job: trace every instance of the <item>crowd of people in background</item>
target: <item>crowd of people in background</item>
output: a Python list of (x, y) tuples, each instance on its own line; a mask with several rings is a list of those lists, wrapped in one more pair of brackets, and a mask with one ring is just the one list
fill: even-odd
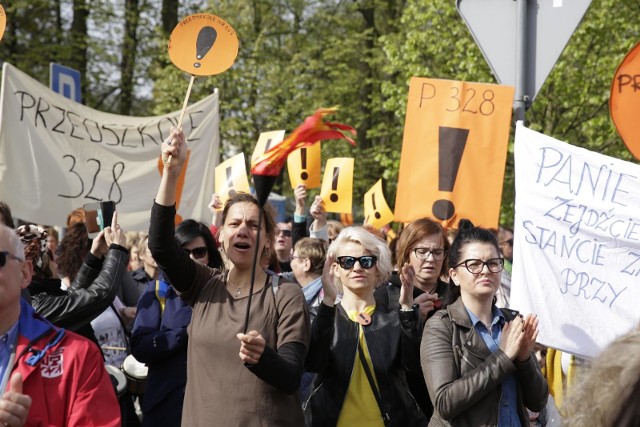
[(247, 193), (232, 192), (224, 205), (216, 194), (211, 197), (212, 224), (187, 219), (176, 226), (176, 187), (186, 159), (185, 135), (175, 128), (161, 149), (164, 167), (157, 195), (151, 206), (149, 231), (124, 231), (115, 212), (110, 225), (90, 238), (82, 208), (71, 211), (64, 229), (15, 221), (8, 205), (0, 204), (0, 425), (201, 426), (637, 426), (640, 413), (633, 401), (640, 391), (640, 329), (618, 339), (598, 359), (591, 361), (537, 344), (538, 323), (550, 321), (510, 306), (514, 232), (505, 228), (490, 231), (462, 218), (456, 230), (445, 230), (437, 221), (425, 217), (402, 226), (397, 237), (367, 226), (349, 225), (329, 219), (321, 197), (315, 196), (307, 210), (308, 192), (302, 184), (294, 188), (293, 215), (276, 220), (275, 211)]

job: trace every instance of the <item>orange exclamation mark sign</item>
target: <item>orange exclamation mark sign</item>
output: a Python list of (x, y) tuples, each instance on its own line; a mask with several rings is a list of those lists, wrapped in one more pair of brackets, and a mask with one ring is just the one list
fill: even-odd
[[(176, 192), (176, 211), (178, 211), (180, 205), (181, 197), (184, 185), (186, 173), (190, 156), (190, 150), (187, 150), (187, 157), (184, 164), (180, 175), (178, 180)], [(164, 165), (162, 161), (162, 157), (158, 157), (158, 169), (161, 176), (162, 176)], [(175, 219), (176, 226), (182, 222), (182, 217), (177, 213)]]
[(307, 168), (307, 148), (301, 148), (300, 152), (301, 156), (301, 168), (302, 170), (301, 174), (301, 178), (304, 182), (305, 181), (309, 178), (309, 176), (306, 170)]
[(337, 193), (339, 173), (340, 171), (340, 167), (334, 167), (333, 174), (331, 190), (334, 192), (330, 194), (330, 199), (333, 203), (337, 202), (339, 198)]
[[(454, 187), (463, 153), (468, 139), (469, 129), (465, 129), (439, 126), (439, 176), (438, 189), (442, 192), (453, 192)], [(440, 220), (448, 220), (454, 217), (456, 211), (454, 203), (449, 200), (443, 199), (439, 199), (434, 202), (432, 208), (433, 215)]]

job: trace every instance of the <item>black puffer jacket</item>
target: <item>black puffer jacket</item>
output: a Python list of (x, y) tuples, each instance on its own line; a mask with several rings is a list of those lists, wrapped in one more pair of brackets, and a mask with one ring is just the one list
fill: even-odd
[(76, 332), (82, 331), (88, 324), (110, 306), (114, 299), (123, 274), (126, 270), (129, 259), (128, 251), (122, 246), (112, 244), (103, 262), (89, 254), (85, 260), (70, 289), (64, 291), (60, 289), (60, 279), (38, 279), (34, 278), (29, 286), (29, 291), (31, 295), (31, 304), (36, 311), (55, 325)]
[[(427, 421), (407, 387), (406, 375), (420, 375), (419, 347), (422, 327), (416, 311), (402, 312), (398, 310), (391, 310), (385, 306), (377, 306), (370, 325), (364, 327), (364, 333), (370, 355), (384, 410), (389, 416), (389, 426), (427, 426)], [(304, 405), (306, 419), (310, 426), (325, 426), (336, 425), (348, 389), (355, 360), (358, 356), (358, 324), (350, 320), (341, 305), (332, 308), (321, 303), (316, 320), (312, 324), (311, 342), (306, 361), (307, 370), (318, 373), (311, 396)]]

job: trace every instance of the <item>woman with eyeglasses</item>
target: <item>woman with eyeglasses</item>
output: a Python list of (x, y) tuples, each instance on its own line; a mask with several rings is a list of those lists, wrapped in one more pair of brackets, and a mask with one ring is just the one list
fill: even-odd
[[(361, 227), (348, 227), (343, 230), (329, 247), (322, 278), (324, 296), (312, 328), (310, 346), (306, 362), (307, 370), (317, 373), (313, 391), (304, 406), (308, 426), (348, 426), (355, 425), (378, 426), (425, 426), (427, 421), (407, 387), (406, 375), (420, 375), (419, 350), (421, 324), (417, 308), (414, 304), (412, 283), (404, 283), (400, 291), (398, 309), (392, 309), (384, 305), (377, 305), (373, 295), (376, 286), (388, 280), (392, 269), (390, 252), (386, 243)], [(341, 301), (336, 305), (337, 286), (341, 287), (343, 294)]]
[[(141, 405), (143, 416), (142, 426), (180, 426), (187, 375), (187, 353), (188, 335), (187, 328), (191, 320), (192, 308), (181, 300), (172, 286), (161, 272), (159, 278), (149, 282), (137, 305), (137, 314), (131, 338), (131, 351), (136, 360), (147, 365), (148, 371), (146, 389)], [(223, 269), (223, 262), (212, 235), (207, 226), (192, 219), (187, 219), (178, 225), (175, 231), (175, 242), (195, 261), (213, 268)]]
[(421, 358), (425, 379), (434, 408), (429, 426), (529, 426), (527, 408), (536, 412), (542, 410), (547, 400), (548, 386), (540, 371), (533, 349), (538, 332), (538, 318), (530, 314), (524, 317), (516, 311), (496, 308), (494, 297), (499, 286), (503, 262), (495, 235), (489, 230), (475, 226), (464, 218), (459, 225), (459, 231), (450, 249), (448, 257), (450, 279), (460, 296), (444, 310), (440, 310), (426, 322), (421, 345)]
[[(380, 287), (375, 292), (376, 300), (393, 308), (399, 307), (400, 283), (406, 282), (413, 286), (413, 293), (414, 303), (418, 305), (420, 317), (424, 324), (438, 309), (444, 308), (451, 293), (449, 283), (444, 280), (447, 276), (447, 271), (445, 261), (450, 245), (444, 230), (440, 224), (429, 218), (421, 218), (407, 225), (401, 232), (396, 245), (397, 263), (399, 280)], [(433, 409), (422, 372), (417, 375), (412, 375), (407, 378), (410, 391), (414, 395), (427, 419), (431, 417)]]

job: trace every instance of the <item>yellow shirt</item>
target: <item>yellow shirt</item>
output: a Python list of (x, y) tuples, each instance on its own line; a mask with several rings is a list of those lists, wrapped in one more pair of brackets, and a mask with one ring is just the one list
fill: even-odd
[[(353, 370), (346, 396), (339, 416), (337, 426), (339, 427), (366, 426), (377, 426), (384, 427), (382, 416), (359, 356), (356, 352)], [(377, 388), (378, 386), (367, 345), (364, 335), (363, 326), (358, 323), (359, 335), (359, 344), (363, 350), (364, 355)], [(364, 313), (372, 316), (375, 309), (375, 305), (365, 307)], [(355, 322), (356, 316), (360, 313), (353, 311), (348, 313), (350, 319)]]

